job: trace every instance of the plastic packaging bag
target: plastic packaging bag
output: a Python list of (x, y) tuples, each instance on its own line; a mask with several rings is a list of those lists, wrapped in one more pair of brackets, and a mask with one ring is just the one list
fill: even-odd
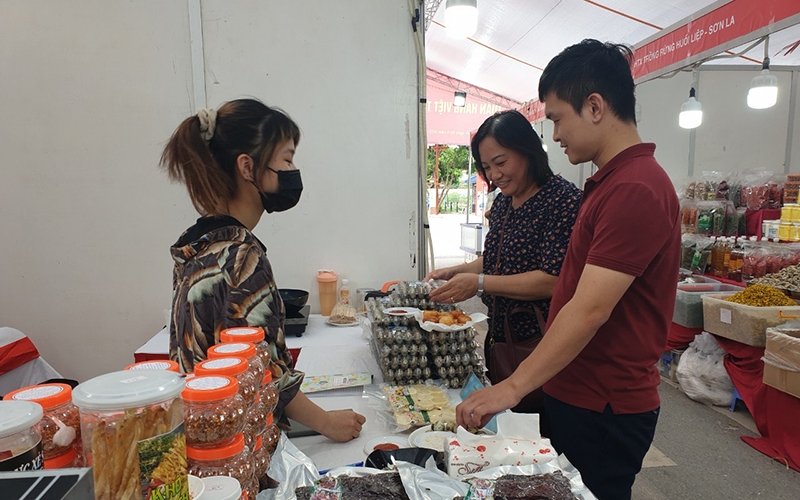
[(698, 334), (680, 358), (676, 375), (681, 388), (689, 398), (702, 403), (718, 406), (726, 406), (730, 403), (733, 385), (723, 363), (724, 352), (710, 333), (703, 332)]
[(455, 436), (446, 443), (446, 449), (448, 474), (452, 477), (461, 477), (494, 467), (505, 465), (520, 466), (545, 462), (555, 459), (557, 455), (549, 439), (539, 436), (539, 414), (526, 414), (504, 413), (497, 416), (498, 430), (496, 435), (478, 435), (472, 434), (462, 427), (458, 428)]
[(279, 441), (271, 461), (268, 471), (269, 477), (279, 482), (278, 488), (264, 490), (257, 495), (257, 500), (292, 500), (296, 498), (295, 489), (299, 487), (313, 485), (320, 477), (312, 460), (295, 446), (291, 442), (282, 432)]
[(529, 465), (520, 467), (512, 466), (503, 466), (485, 470), (479, 473), (466, 477), (465, 480), (471, 484), (470, 490), (465, 498), (473, 500), (492, 498), (493, 490), (491, 483), (487, 486), (486, 480), (490, 482), (506, 475), (536, 475), (553, 473), (559, 471), (569, 480), (572, 493), (580, 500), (592, 500), (597, 499), (584, 484), (579, 472), (567, 459), (563, 454), (553, 460), (542, 464)]

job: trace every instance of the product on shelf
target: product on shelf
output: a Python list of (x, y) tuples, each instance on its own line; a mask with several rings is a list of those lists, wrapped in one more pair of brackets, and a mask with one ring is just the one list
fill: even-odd
[(271, 357), (269, 344), (265, 341), (265, 333), (262, 327), (237, 327), (224, 329), (220, 333), (220, 340), (224, 343), (249, 342), (255, 345), (258, 355), (261, 360), (265, 370), (268, 370), (271, 364)]
[(773, 287), (761, 284), (755, 284), (741, 291), (729, 296), (724, 299), (726, 301), (750, 306), (761, 307), (788, 306), (795, 306), (798, 304), (779, 290)]
[(38, 470), (42, 469), (44, 460), (41, 436), (36, 426), (43, 416), (43, 410), (40, 405), (29, 401), (0, 401), (0, 472)]
[(55, 383), (26, 387), (13, 391), (5, 396), (4, 400), (25, 400), (35, 402), (42, 406), (44, 413), (43, 417), (37, 425), (42, 438), (45, 460), (49, 460), (71, 451), (80, 443), (80, 417), (78, 409), (72, 403), (72, 390), (69, 385)]
[(189, 470), (191, 474), (201, 478), (212, 476), (229, 476), (238, 480), (248, 499), (254, 499), (258, 492), (258, 484), (254, 474), (254, 464), (252, 455), (246, 446), (242, 435), (238, 435), (229, 443), (212, 448), (203, 448), (187, 447), (186, 453), (188, 458)]
[(80, 410), (84, 454), (88, 465), (92, 466), (96, 500), (108, 499), (165, 497), (187, 499), (188, 495), (183, 405), (179, 396), (184, 387), (184, 381), (179, 375), (168, 371), (119, 371), (96, 377), (77, 386), (73, 392), (73, 401)]
[(228, 376), (216, 375), (212, 376), (197, 376), (186, 382), (185, 389), (181, 394), (184, 404), (185, 431), (187, 442), (190, 446), (201, 447), (208, 447), (229, 441), (244, 430), (246, 421), (247, 409), (244, 400), (238, 392), (238, 383), (235, 378)]
[(245, 358), (232, 356), (228, 357), (203, 360), (195, 366), (195, 375), (225, 375), (235, 377), (239, 384), (239, 391), (248, 407), (254, 403), (256, 394), (260, 387), (260, 381), (263, 379), (256, 379), (254, 371), (250, 370), (248, 362)]

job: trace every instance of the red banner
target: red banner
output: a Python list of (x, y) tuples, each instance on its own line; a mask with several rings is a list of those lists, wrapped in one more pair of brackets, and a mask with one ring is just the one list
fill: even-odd
[[(734, 46), (744, 44), (756, 37), (747, 37), (748, 34), (778, 23), (790, 25), (795, 21), (800, 22), (800, 0), (733, 0), (666, 33), (634, 50), (633, 76), (637, 83), (644, 77), (671, 67), (675, 69), (691, 64), (699, 56), (706, 57), (718, 54)], [(520, 110), (532, 123), (544, 120), (544, 106), (536, 99), (524, 104)]]
[(478, 129), (485, 119), (496, 112), (505, 109), (499, 105), (485, 101), (472, 94), (468, 94), (465, 106), (457, 107), (453, 105), (454, 90), (429, 79), (427, 83), (427, 102), (426, 106), (427, 136), (428, 144), (469, 145), (470, 139), (470, 132)]
[[(732, 0), (731, 1), (635, 49), (634, 54), (633, 75), (636, 80), (674, 65), (681, 67), (691, 63), (691, 57), (702, 54), (706, 56), (715, 55), (727, 49), (748, 42), (746, 35), (768, 26), (776, 24), (800, 13), (800, 0)], [(730, 43), (744, 37), (739, 43)]]

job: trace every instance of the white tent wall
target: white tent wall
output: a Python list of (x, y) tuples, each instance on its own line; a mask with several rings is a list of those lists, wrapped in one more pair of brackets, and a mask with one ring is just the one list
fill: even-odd
[[(697, 96), (704, 108), (703, 124), (695, 130), (693, 178), (701, 178), (703, 171), (740, 172), (747, 169), (760, 168), (771, 170), (780, 175), (784, 173), (787, 140), (798, 144), (797, 137), (787, 138), (788, 117), (793, 113), (797, 116), (798, 110), (790, 105), (792, 72), (778, 69), (771, 71), (778, 77), (779, 87), (778, 102), (774, 107), (760, 111), (747, 108), (746, 99), (751, 80), (756, 73), (754, 69), (718, 68), (700, 70)], [(656, 157), (669, 174), (677, 189), (690, 177), (690, 131), (678, 127), (678, 116), (681, 104), (687, 99), (692, 80), (691, 73), (685, 72), (668, 79), (651, 80), (637, 86), (638, 117), (640, 134), (645, 141), (652, 141), (657, 144)], [(790, 165), (794, 171), (800, 170), (800, 156), (793, 146), (794, 163)]]
[[(6, 0), (0, 4), (0, 66), (3, 77), (0, 188), (0, 234), (4, 235), (0, 259), (0, 325), (18, 328), (31, 337), (45, 358), (66, 376), (82, 380), (132, 362), (133, 351), (164, 324), (164, 310), (170, 306), (172, 262), (167, 249), (197, 217), (182, 186), (171, 184), (157, 166), (161, 149), (175, 126), (195, 109), (187, 0), (139, 0), (132, 2), (29, 0)], [(207, 101), (211, 107), (231, 98), (254, 96), (286, 110), (301, 126), (303, 135), (296, 158), (306, 185), (302, 200), (295, 210), (265, 217), (255, 232), (266, 244), (280, 286), (310, 289), (310, 303), (317, 309), (315, 270), (334, 267), (356, 286), (375, 286), (387, 279), (412, 279), (417, 273), (410, 260), (417, 240), (408, 232), (417, 215), (417, 111), (416, 56), (406, 0), (375, 2), (371, 0), (270, 2), (202, 1)]]

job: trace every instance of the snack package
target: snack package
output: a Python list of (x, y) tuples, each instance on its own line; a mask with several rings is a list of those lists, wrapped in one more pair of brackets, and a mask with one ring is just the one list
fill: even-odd
[(455, 408), (452, 404), (446, 391), (440, 386), (417, 384), (415, 385), (382, 385), (381, 394), (367, 393), (378, 400), (384, 400), (388, 405), (396, 431), (403, 431), (413, 427), (419, 427), (431, 425), (433, 430), (452, 431), (456, 426)]
[(452, 477), (462, 477), (482, 471), (489, 468), (504, 465), (520, 466), (543, 463), (556, 459), (557, 455), (549, 439), (539, 436), (539, 414), (525, 414), (505, 413), (497, 416), (498, 430), (497, 435), (474, 435), (462, 427), (457, 428), (455, 437), (448, 442), (446, 447), (448, 474)]
[(501, 488), (512, 486), (512, 482), (516, 479), (522, 489), (526, 486), (526, 478), (531, 479), (530, 484), (543, 482), (537, 480), (541, 475), (563, 476), (569, 483), (571, 497), (564, 491), (561, 496), (554, 496), (550, 490), (548, 495), (540, 495), (531, 491), (527, 498), (574, 498), (580, 500), (595, 500), (596, 498), (583, 483), (580, 473), (568, 460), (564, 455), (560, 455), (556, 459), (543, 463), (518, 467), (514, 466), (502, 466), (489, 469), (463, 479), (470, 484), (470, 489), (465, 497), (471, 500), (488, 499), (495, 498), (495, 494), (502, 493), (495, 490), (498, 481), (501, 481)]

